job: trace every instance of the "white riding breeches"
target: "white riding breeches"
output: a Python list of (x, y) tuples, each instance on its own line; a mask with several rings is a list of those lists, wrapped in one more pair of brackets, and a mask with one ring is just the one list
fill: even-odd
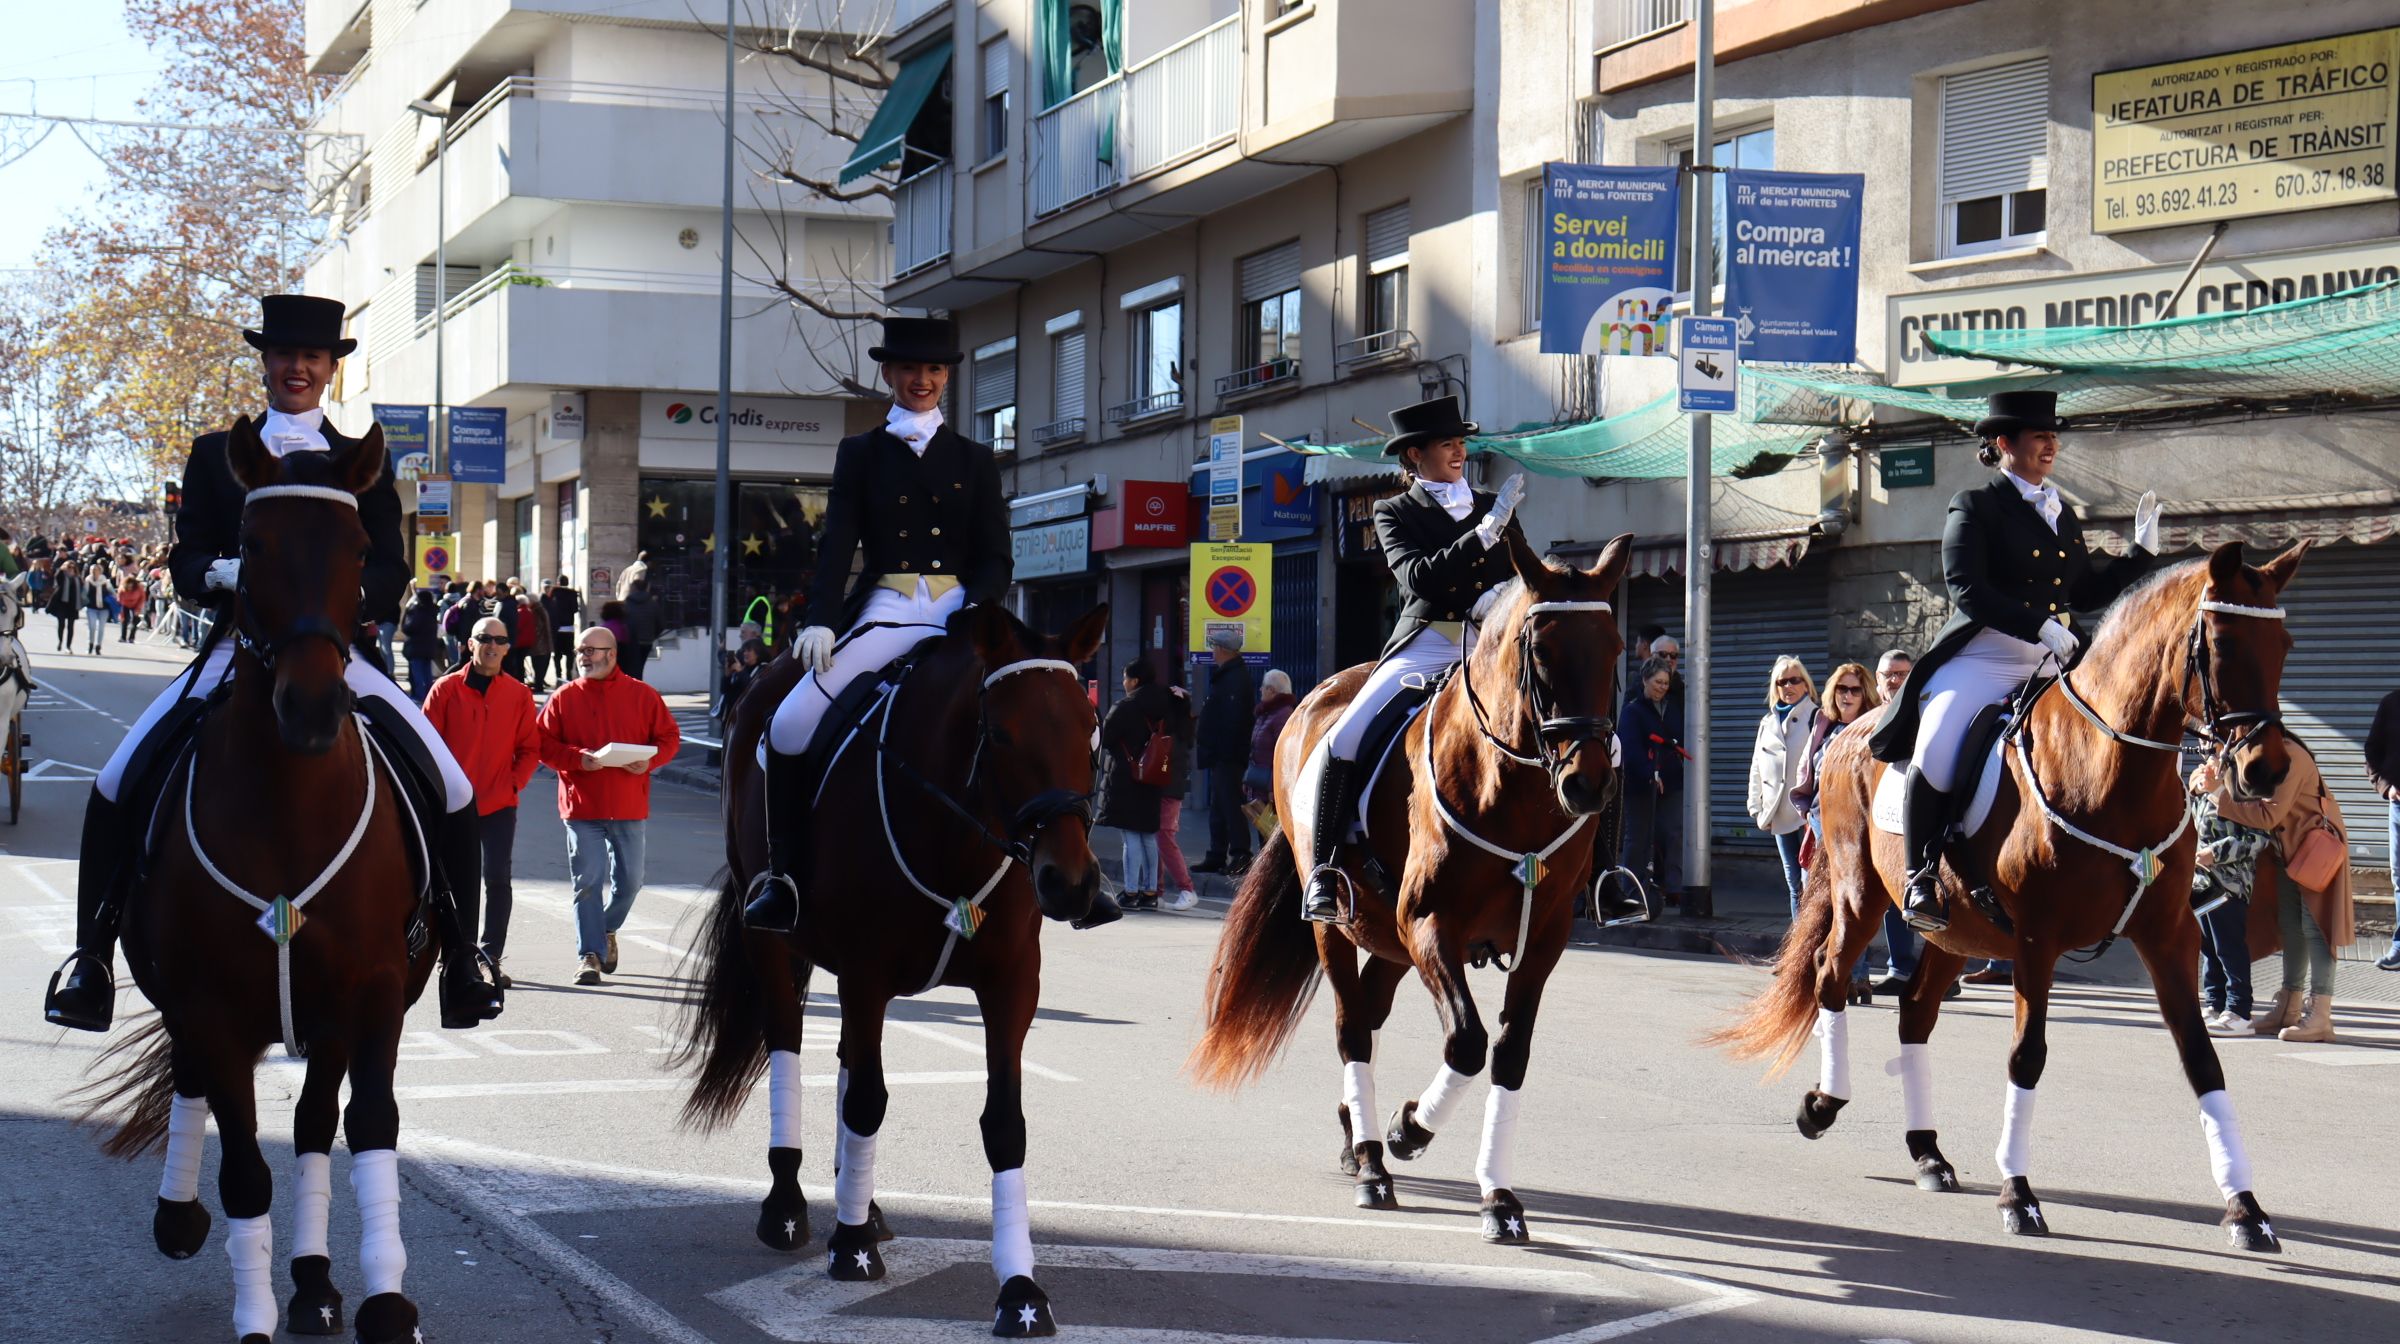
[[(474, 801), (474, 788), (443, 739), (418, 706), (387, 677), (364, 658), (352, 656), (346, 664), (344, 678), (355, 697), (378, 700), (396, 711), (424, 744), (442, 773), (447, 811), (457, 811)], [(95, 780), (98, 791), (112, 802), (118, 801), (124, 775), (137, 749), (180, 698), (206, 696), (229, 676), (235, 648), (231, 638), (220, 641), (201, 663), (197, 677), (183, 671), (153, 700), (120, 743)]]
[(1474, 627), (1467, 626), (1467, 649), (1463, 649), (1440, 629), (1429, 625), (1380, 661), (1324, 739), (1335, 757), (1355, 761), (1369, 727), (1380, 712), (1414, 679), (1419, 683), (1428, 683), (1459, 663), (1474, 643)]
[(1958, 653), (1933, 671), (1921, 696), (1921, 717), (1912, 760), (1933, 788), (1947, 793), (1956, 786), (1961, 764), (1957, 756), (1972, 721), (1984, 706), (2005, 700), (2040, 669), (2045, 651), (2041, 645), (2025, 643), (1990, 628), (1976, 634)]
[(873, 591), (859, 620), (836, 646), (829, 671), (809, 674), (779, 703), (765, 739), (775, 752), (788, 756), (804, 753), (831, 703), (859, 676), (879, 670), (926, 640), (942, 633), (950, 616), (965, 605), (965, 591), (957, 587), (937, 598), (921, 584), (913, 594), (878, 588)]

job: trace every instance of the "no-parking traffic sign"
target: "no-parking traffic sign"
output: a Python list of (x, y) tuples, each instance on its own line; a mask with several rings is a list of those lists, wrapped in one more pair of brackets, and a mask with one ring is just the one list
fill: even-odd
[(452, 577), (455, 566), (455, 534), (420, 534), (416, 539), (416, 563), (417, 581), (422, 586), (447, 581)]
[(1234, 628), (1242, 631), (1245, 660), (1263, 665), (1271, 648), (1272, 624), (1271, 579), (1272, 545), (1264, 543), (1219, 543), (1196, 545), (1191, 549), (1189, 651), (1195, 662), (1208, 660), (1207, 637), (1213, 629)]

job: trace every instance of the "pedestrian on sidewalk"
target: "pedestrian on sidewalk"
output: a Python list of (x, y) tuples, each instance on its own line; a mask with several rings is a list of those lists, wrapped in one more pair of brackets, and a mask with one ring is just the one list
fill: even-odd
[(400, 652), (408, 667), (410, 696), (420, 705), (424, 703), (436, 680), (435, 667), (443, 658), (444, 650), (439, 621), (439, 597), (431, 587), (421, 587), (416, 590), (401, 618)]
[(551, 638), (551, 666), (549, 679), (562, 684), (571, 677), (575, 633), (578, 621), (585, 611), (581, 595), (572, 585), (568, 575), (561, 573), (543, 597), (542, 605), (547, 612)]
[(1155, 673), (1146, 660), (1137, 658), (1125, 666), (1122, 676), (1124, 695), (1110, 710), (1101, 727), (1102, 772), (1095, 824), (1118, 829), (1122, 838), (1122, 890), (1117, 903), (1127, 911), (1159, 908), (1159, 861), (1160, 787), (1140, 779), (1142, 763), (1150, 752), (1152, 739), (1166, 729), (1154, 712), (1160, 699), (1172, 699), (1155, 685)]
[[(502, 990), (513, 984), (502, 965), (513, 904), (513, 853), (519, 794), (533, 775), (542, 753), (531, 691), (504, 670), (511, 642), (497, 617), (479, 620), (471, 635), (473, 654), (468, 665), (437, 680), (422, 704), (425, 712), (474, 786), (484, 892), (480, 945)], [(459, 916), (469, 938), (477, 937), (475, 897), (471, 891), (458, 896)]]
[[(582, 675), (555, 690), (537, 718), (542, 758), (558, 775), (560, 812), (566, 826), (568, 859), (578, 931), (578, 985), (596, 986), (618, 966), (617, 932), (629, 915), (643, 881), (651, 773), (673, 759), (681, 739), (672, 715), (655, 688), (617, 671), (617, 640), (605, 627), (591, 627), (578, 635), (575, 652)], [(606, 764), (596, 753), (613, 744), (649, 746), (656, 750), (649, 758)], [(604, 909), (600, 895), (605, 884), (610, 896)]]
[(664, 626), (663, 604), (651, 591), (647, 578), (634, 580), (623, 603), (626, 630), (621, 671), (637, 679), (644, 678), (649, 659)]
[(1684, 754), (1678, 734), (1668, 720), (1667, 706), (1674, 675), (1672, 661), (1655, 654), (1639, 668), (1635, 693), (1627, 700), (1619, 719), (1625, 812), (1624, 866), (1636, 874), (1649, 874), (1654, 850), (1658, 851), (1661, 886), (1668, 904), (1680, 904), (1683, 882), (1683, 848)]
[(82, 611), (86, 629), (88, 653), (95, 657), (104, 652), (104, 635), (110, 619), (110, 609), (115, 600), (111, 578), (105, 563), (95, 562), (81, 587)]
[(1808, 833), (1806, 814), (1792, 800), (1813, 739), (1821, 744), (1816, 689), (1806, 668), (1798, 658), (1786, 655), (1774, 660), (1765, 697), (1766, 710), (1757, 727), (1748, 779), (1747, 810), (1759, 829), (1772, 837), (1784, 870), (1790, 914), (1797, 919), (1803, 879), (1799, 852)]
[(1207, 673), (1207, 688), (1197, 727), (1196, 761), (1204, 773), (1210, 825), (1209, 851), (1193, 872), (1237, 874), (1248, 866), (1253, 831), (1242, 809), (1242, 782), (1247, 770), (1256, 711), (1252, 677), (1242, 655), (1244, 636), (1239, 627), (1222, 627), (1209, 631), (1206, 644), (1212, 660)]
[[(2383, 697), (2365, 740), (2365, 761), (2371, 783), (2387, 807), (2387, 871), (2400, 876), (2400, 689)], [(2377, 969), (2400, 972), (2400, 929), (2396, 929), (2392, 944), (2376, 963)]]
[(2202, 935), (2204, 1021), (2213, 1035), (2250, 1034), (2254, 1000), (2248, 924), (2251, 918), (2258, 857), (2273, 847), (2274, 839), (2268, 832), (2231, 822), (2220, 815), (2204, 769), (2191, 776), (2193, 825), (2198, 838), (2194, 884), (2195, 906), (2205, 898), (2219, 901), (2199, 918)]
[(2334, 1042), (2330, 1015), (2334, 996), (2335, 951), (2356, 941), (2347, 842), (2339, 807), (2326, 790), (2313, 753), (2287, 734), (2290, 769), (2269, 800), (2253, 802), (2236, 800), (2213, 759), (2195, 771), (2194, 786), (2209, 791), (2220, 818), (2271, 833), (2277, 843), (2258, 858), (2254, 891), (2274, 894), (2277, 930), (2283, 953), (2283, 985), (2270, 1008), (2253, 1022), (2252, 1033), (2293, 1042)]
[(1248, 767), (1244, 780), (1245, 802), (1274, 803), (1274, 757), (1281, 733), (1296, 707), (1297, 702), (1288, 674), (1280, 669), (1270, 669), (1262, 679), (1262, 690), (1252, 734)]
[[(1197, 905), (1196, 884), (1180, 842), (1179, 832), (1186, 795), (1191, 784), (1194, 719), (1187, 689), (1181, 683), (1180, 669), (1170, 666), (1166, 675), (1156, 686), (1166, 694), (1160, 712), (1170, 737), (1168, 782), (1161, 790), (1158, 838), (1162, 907), (1174, 910), (1188, 910)], [(1282, 675), (1279, 671), (1269, 671), (1269, 680)]]
[[(1882, 912), (1881, 922), (1888, 955), (1889, 974), (1877, 992), (1894, 992), (1913, 974), (1922, 937), (1908, 926), (1898, 907), (1887, 903)], [(1886, 651), (1879, 657), (1876, 667), (1876, 705), (1886, 704), (1898, 697), (1914, 667), (1914, 657), (1904, 649), (1894, 648)], [(1885, 984), (1892, 986), (1889, 990), (1880, 988)]]
[(120, 630), (118, 643), (133, 643), (142, 622), (142, 613), (150, 595), (137, 573), (129, 568), (117, 592)]

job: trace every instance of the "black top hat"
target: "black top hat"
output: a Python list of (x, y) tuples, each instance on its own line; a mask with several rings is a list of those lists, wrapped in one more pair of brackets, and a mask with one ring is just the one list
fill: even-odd
[(2063, 427), (2056, 414), (2057, 393), (2050, 390), (2020, 390), (1994, 393), (1988, 396), (1986, 416), (1975, 425), (1975, 433), (1983, 439), (2030, 430), (2056, 432)]
[(1477, 423), (1462, 419), (1457, 395), (1445, 395), (1391, 411), (1389, 417), (1391, 436), (1384, 446), (1384, 455), (1396, 455), (1404, 449), (1451, 438), (1462, 438), (1479, 432)]
[(950, 319), (890, 317), (882, 320), (882, 344), (871, 347), (868, 353), (877, 363), (908, 362), (956, 364), (964, 360), (963, 352), (959, 349), (955, 325)]
[(357, 341), (342, 336), (343, 306), (338, 300), (298, 294), (266, 295), (260, 300), (262, 312), (261, 330), (243, 330), (244, 339), (255, 348), (294, 347), (330, 350), (336, 359), (345, 357), (356, 347)]

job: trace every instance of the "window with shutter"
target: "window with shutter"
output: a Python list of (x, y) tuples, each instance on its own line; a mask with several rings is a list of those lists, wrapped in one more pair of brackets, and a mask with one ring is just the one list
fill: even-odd
[(1407, 266), (1411, 231), (1410, 206), (1404, 202), (1366, 215), (1365, 224), (1366, 254), (1370, 275), (1396, 267)]
[(1014, 451), (1017, 395), (1016, 380), (1016, 352), (1013, 348), (976, 358), (972, 366), (972, 406), (975, 413), (976, 437), (989, 444), (998, 452)]
[(1006, 152), (1008, 145), (1008, 119), (1011, 52), (1006, 36), (987, 41), (981, 48), (981, 158), (988, 160)]
[(2045, 234), (2049, 89), (2047, 58), (1943, 77), (1940, 83), (1937, 169), (1939, 225), (1942, 256), (1958, 256), (2039, 243)]
[(1296, 371), (1300, 350), (1300, 251), (1296, 240), (1242, 259), (1237, 266), (1241, 309), (1235, 378), (1245, 387), (1289, 377)]
[(1406, 202), (1367, 214), (1364, 226), (1366, 278), (1361, 290), (1363, 335), (1356, 347), (1358, 359), (1386, 355), (1399, 347), (1401, 331), (1406, 328), (1410, 232), (1410, 208)]
[(1053, 336), (1054, 378), (1053, 417), (1062, 422), (1083, 417), (1085, 412), (1085, 331), (1076, 329)]
[(1530, 334), (1540, 328), (1542, 309), (1542, 282), (1546, 242), (1543, 177), (1537, 174), (1525, 183), (1522, 228), (1520, 291), (1521, 330)]

